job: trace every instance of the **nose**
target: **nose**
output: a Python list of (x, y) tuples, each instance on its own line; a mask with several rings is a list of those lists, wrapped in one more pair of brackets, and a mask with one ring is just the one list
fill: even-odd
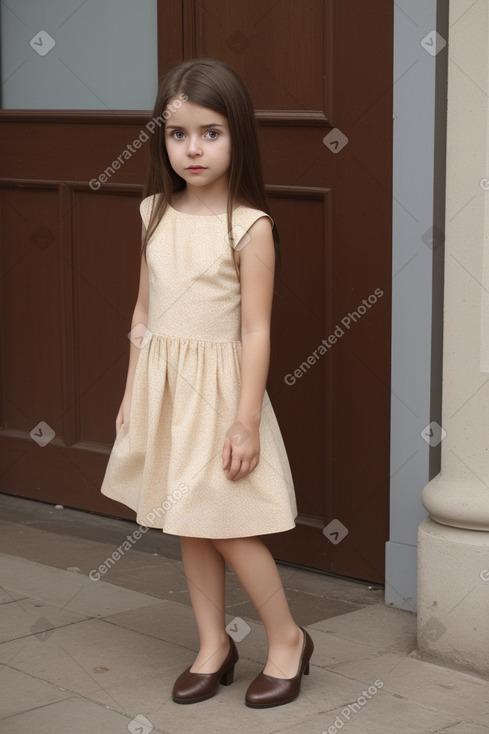
[(200, 141), (198, 136), (190, 136), (189, 138), (188, 147), (187, 151), (188, 155), (193, 156), (202, 155), (202, 150), (200, 145)]

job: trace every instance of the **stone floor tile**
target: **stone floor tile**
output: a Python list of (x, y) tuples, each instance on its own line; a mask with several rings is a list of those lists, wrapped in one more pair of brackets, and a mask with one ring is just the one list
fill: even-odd
[(469, 720), (482, 725), (489, 724), (489, 682), (466, 674), (453, 672), (447, 679), (431, 685), (424, 685), (409, 692), (409, 699), (427, 706), (433, 706), (452, 714), (460, 719)]
[(148, 605), (148, 596), (107, 583), (102, 580), (94, 581), (79, 573), (65, 571), (4, 554), (0, 554), (0, 574), (4, 587), (65, 609), (93, 616), (103, 616), (127, 609)]
[(0, 661), (26, 673), (67, 689), (78, 695), (87, 695), (132, 680), (139, 674), (154, 674), (158, 679), (163, 678), (169, 671), (177, 670), (190, 664), (193, 653), (166, 642), (99, 620), (94, 619), (56, 629), (42, 644), (33, 636), (0, 644)]
[[(43, 530), (63, 538), (63, 543), (69, 543), (71, 539), (78, 538), (93, 542), (105, 542), (118, 545), (121, 537), (134, 532), (139, 526), (136, 522), (114, 517), (105, 516), (66, 507), (59, 509), (53, 504), (0, 493), (0, 516), (4, 522), (10, 526), (10, 534), (6, 539), (2, 532), (0, 539), (0, 549), (13, 555), (22, 555), (22, 548), (25, 543), (27, 530), (29, 535), (33, 529)], [(165, 534), (160, 530), (150, 528), (138, 542), (139, 550), (151, 553), (155, 552), (167, 558), (181, 558), (180, 539), (176, 536)]]
[(366, 644), (343, 638), (323, 632), (311, 626), (308, 630), (312, 638), (315, 645), (315, 649), (313, 655), (313, 660), (314, 664), (324, 668), (334, 669), (342, 663), (348, 663), (352, 664), (351, 661), (360, 661), (364, 659), (370, 659), (373, 655), (375, 658), (375, 652), (373, 648)]
[(129, 610), (105, 617), (104, 621), (169, 642), (175, 645), (184, 647), (197, 651), (199, 642), (198, 632), (192, 608), (175, 602), (169, 602), (165, 600), (151, 602), (149, 597), (147, 607), (140, 607), (133, 610)]
[[(384, 690), (397, 695), (406, 696), (414, 700), (423, 695), (422, 692), (432, 687), (439, 700), (444, 697), (441, 691), (445, 688), (447, 701), (451, 698), (449, 691), (453, 689), (458, 690), (463, 684), (477, 686), (470, 690), (476, 690), (480, 679), (470, 675), (394, 653), (384, 653), (352, 662), (338, 664), (333, 667), (334, 672), (342, 674), (367, 684), (376, 679), (382, 680), (384, 684)], [(488, 692), (485, 684), (479, 690)]]
[(340, 707), (343, 707), (356, 700), (361, 695), (365, 687), (362, 683), (344, 677), (323, 669), (310, 665), (310, 675), (302, 678), (301, 696), (307, 698), (316, 709), (317, 713), (321, 713), (325, 714)]
[(363, 582), (340, 578), (284, 564), (279, 564), (279, 571), (285, 588), (301, 592), (312, 593), (325, 598), (362, 605), (366, 605), (382, 603), (384, 596), (382, 586)]
[[(133, 541), (130, 550), (125, 550), (121, 558), (110, 570), (109, 574), (118, 567), (129, 569), (142, 564), (155, 565), (168, 564), (173, 560), (155, 552), (142, 551), (143, 543), (149, 530), (137, 539), (132, 535), (140, 526), (133, 524), (125, 525), (110, 534), (111, 542), (99, 540), (106, 537), (101, 532), (97, 541), (89, 538), (67, 535), (43, 529), (0, 521), (0, 552), (30, 560), (64, 570), (77, 567), (81, 573), (88, 575), (91, 570), (96, 568), (130, 537)], [(64, 526), (59, 522), (59, 531)]]
[[(308, 626), (314, 623), (327, 618), (345, 614), (362, 608), (358, 605), (333, 599), (324, 598), (313, 594), (286, 589), (286, 595), (291, 612), (295, 620), (301, 626)], [(260, 617), (258, 613), (247, 597), (244, 602), (234, 605), (226, 604), (226, 611), (233, 613), (237, 616), (250, 618), (259, 621)]]
[(11, 589), (8, 589), (4, 587), (0, 587), (0, 605), (4, 604), (8, 604), (19, 600), (29, 598), (24, 594), (19, 593)]
[(71, 697), (72, 694), (59, 687), (11, 668), (5, 664), (0, 670), (0, 689), (2, 693), (2, 702), (0, 710), (0, 731), (2, 731), (2, 719), (29, 710)]
[(92, 567), (99, 564), (108, 554), (113, 552), (114, 547), (101, 542), (88, 541), (82, 538), (51, 532), (38, 528), (30, 527), (26, 528), (23, 524), (14, 524), (0, 521), (0, 552), (64, 570), (70, 568), (79, 567), (82, 573), (88, 574)]
[(416, 616), (409, 612), (391, 608), (380, 604), (363, 608), (348, 615), (344, 614), (336, 618), (324, 620), (317, 623), (312, 623), (312, 627), (337, 636), (372, 646), (377, 652), (392, 650), (409, 653), (416, 647)]
[[(104, 577), (105, 582), (137, 591), (157, 599), (172, 599), (177, 596), (182, 603), (190, 604), (188, 588), (181, 562), (171, 561), (139, 552), (132, 551), (114, 565)], [(125, 559), (131, 555), (131, 566)]]
[[(131, 718), (110, 710), (99, 704), (82, 698), (76, 697), (53, 703), (4, 719), (0, 721), (0, 731), (10, 734), (24, 734), (31, 732), (37, 734), (53, 734), (54, 732), (74, 734), (85, 734), (89, 732), (95, 734), (127, 734)], [(149, 733), (149, 727), (145, 732), (140, 728), (133, 728), (133, 732), (144, 734)], [(163, 729), (153, 728), (154, 734), (167, 734)]]
[(458, 723), (457, 718), (432, 708), (427, 708), (408, 700), (385, 693), (380, 690), (368, 700), (364, 697), (359, 698), (347, 705), (317, 716), (298, 726), (292, 726), (282, 731), (286, 734), (427, 734), (431, 732), (437, 732), (442, 728)]
[(476, 724), (470, 724), (465, 722), (462, 724), (458, 724), (452, 727), (449, 727), (442, 730), (438, 730), (439, 733), (443, 732), (443, 734), (489, 734), (489, 728), (487, 727)]
[(81, 621), (88, 616), (69, 611), (36, 599), (28, 598), (23, 598), (8, 604), (0, 605), (0, 642), (2, 642), (33, 635), (40, 641), (46, 639), (56, 628)]

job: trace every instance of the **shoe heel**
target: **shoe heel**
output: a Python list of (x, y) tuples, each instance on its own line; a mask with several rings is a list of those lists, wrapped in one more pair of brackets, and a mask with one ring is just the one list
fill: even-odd
[(227, 686), (233, 683), (234, 677), (234, 665), (226, 671), (221, 678), (220, 683), (223, 685)]
[(306, 668), (304, 670), (304, 675), (309, 675), (309, 662), (306, 666)]

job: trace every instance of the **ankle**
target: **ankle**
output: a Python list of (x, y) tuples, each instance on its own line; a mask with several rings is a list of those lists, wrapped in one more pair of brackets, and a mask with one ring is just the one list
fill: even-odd
[(269, 646), (276, 646), (285, 647), (293, 649), (303, 642), (304, 635), (302, 629), (296, 625), (290, 627), (278, 634), (275, 629), (273, 637), (269, 642)]
[(200, 646), (199, 651), (190, 669), (191, 673), (213, 673), (217, 671), (229, 654), (231, 648), (227, 634), (221, 643), (214, 638), (202, 642)]
[(224, 650), (229, 648), (230, 644), (228, 635), (225, 630), (221, 635), (217, 634), (212, 636), (206, 637), (201, 638), (200, 643), (200, 650), (215, 650), (216, 652)]

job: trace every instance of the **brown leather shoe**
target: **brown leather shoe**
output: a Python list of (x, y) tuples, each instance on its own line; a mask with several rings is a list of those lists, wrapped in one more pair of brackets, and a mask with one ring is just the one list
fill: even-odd
[(262, 673), (252, 682), (247, 691), (245, 701), (247, 706), (255, 708), (266, 708), (286, 704), (296, 699), (300, 691), (302, 674), (309, 675), (309, 662), (314, 649), (314, 645), (312, 640), (308, 633), (301, 627), (304, 634), (304, 641), (302, 651), (296, 676), (290, 679), (283, 679), (270, 676)]
[(175, 682), (173, 689), (172, 698), (174, 702), (182, 704), (187, 704), (199, 702), (208, 699), (215, 695), (218, 689), (219, 683), (227, 686), (233, 682), (234, 676), (234, 667), (239, 658), (238, 651), (232, 638), (228, 635), (230, 643), (230, 649), (224, 661), (218, 671), (214, 673), (206, 674), (195, 673), (190, 671), (191, 666), (184, 671)]

